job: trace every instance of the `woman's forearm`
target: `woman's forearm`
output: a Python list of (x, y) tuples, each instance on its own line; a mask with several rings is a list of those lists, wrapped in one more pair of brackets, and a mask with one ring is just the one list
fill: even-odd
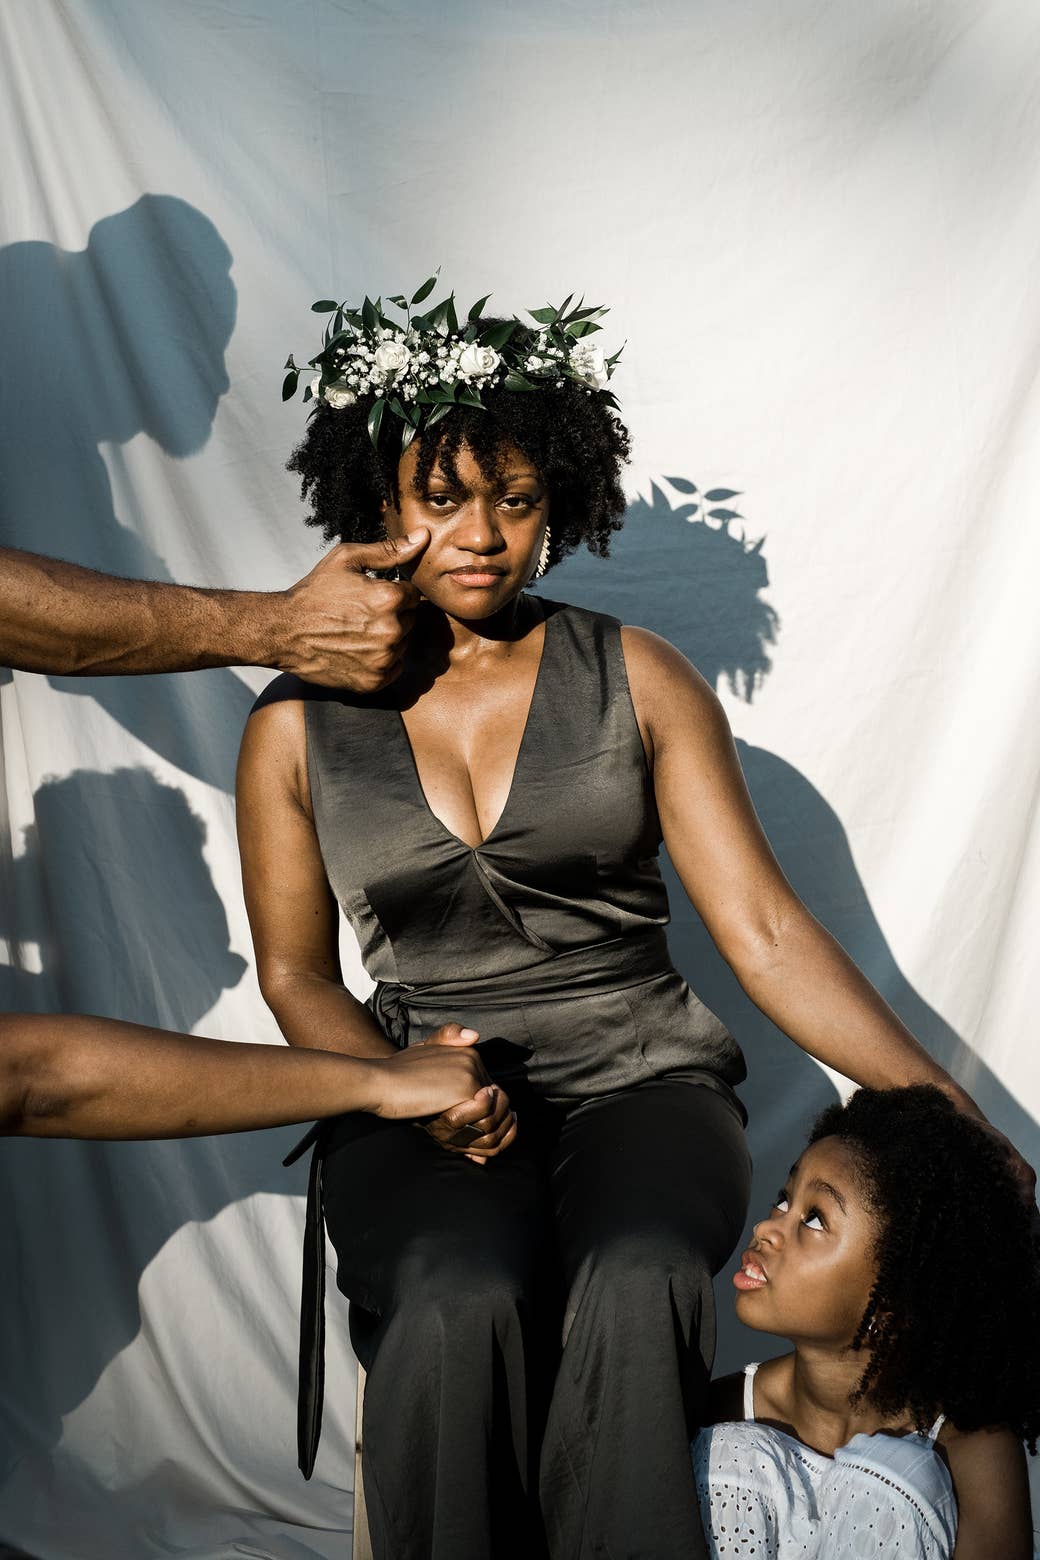
[(311, 1120), (351, 1110), (372, 1110), (379, 1105), (386, 1082), (368, 1062), (339, 1055), (297, 1052), (282, 1046), (231, 1042), (174, 1033), (120, 1021), (75, 1015), (16, 1015), (0, 1015), (0, 1131), (15, 1135), (114, 1139), (164, 1138), (248, 1130)]
[(336, 1052), (361, 1058), (382, 1058), (395, 1054), (397, 1049), (388, 1039), (367, 1008), (350, 994), (340, 983), (318, 974), (296, 973), (265, 977), (261, 971), (262, 993), (290, 1046)]
[(950, 1095), (963, 1108), (977, 1110), (969, 1096), (922, 1047), (833, 936), (797, 900), (782, 916), (773, 937), (731, 964), (743, 988), (760, 1009), (804, 1051), (862, 1086), (882, 1088), (918, 1083), (931, 1083)]

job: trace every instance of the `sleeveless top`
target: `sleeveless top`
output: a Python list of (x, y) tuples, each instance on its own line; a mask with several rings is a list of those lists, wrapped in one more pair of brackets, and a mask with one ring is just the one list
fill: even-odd
[(378, 695), (355, 695), (279, 677), (259, 699), (304, 699), (309, 783), (317, 836), (330, 885), (359, 941), (363, 965), (378, 984), (369, 1004), (387, 1034), (399, 1045), (414, 1043), (454, 1019), (503, 1042), (536, 1091), (562, 1105), (676, 1071), (695, 1071), (725, 1092), (746, 1075), (734, 1038), (673, 969), (664, 933), (670, 912), (657, 858), (662, 839), (651, 779), (629, 690), (617, 618), (571, 606), (540, 600), (545, 622), (543, 649), (510, 789), (499, 820), (481, 844), (470, 847), (440, 823), (427, 804), (393, 685)]
[[(670, 963), (664, 929), (670, 914), (657, 859), (662, 837), (649, 770), (630, 693), (617, 618), (534, 597), (545, 618), (543, 649), (510, 789), (500, 818), (480, 846), (468, 846), (436, 819), (423, 792), (394, 685), (369, 696), (327, 689), (284, 675), (272, 680), (253, 708), (283, 699), (304, 700), (310, 794), (319, 846), (330, 885), (359, 942), (364, 968), (378, 982), (367, 1006), (399, 1047), (422, 1040), (443, 1022), (456, 1021), (478, 1029), (487, 1071), (508, 1088), (518, 1069), (535, 1092), (562, 1107), (667, 1074), (715, 1089), (727, 1098), (743, 1122), (747, 1115), (731, 1087), (746, 1076), (740, 1048)], [(301, 1470), (310, 1476), (320, 1429), (323, 1371), (324, 1234), (322, 1158), (331, 1123), (313, 1127), (286, 1162), (313, 1146), (305, 1236), (298, 1441)]]
[(836, 1557), (864, 1560), (951, 1560), (957, 1532), (957, 1505), (950, 1471), (934, 1445), (945, 1416), (940, 1416), (928, 1432), (897, 1436), (880, 1433), (855, 1435), (830, 1458), (781, 1431), (754, 1421), (753, 1379), (758, 1366), (745, 1366), (744, 1420), (704, 1427), (692, 1443), (693, 1466), (710, 1560), (755, 1556), (757, 1560), (824, 1560)]

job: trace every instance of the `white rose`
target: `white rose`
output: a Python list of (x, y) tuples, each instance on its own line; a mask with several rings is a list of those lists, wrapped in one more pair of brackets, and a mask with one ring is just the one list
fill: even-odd
[(321, 399), (321, 374), (314, 376), (310, 383), (310, 388), (312, 395), (315, 399)]
[(342, 409), (354, 404), (357, 398), (355, 392), (348, 386), (346, 382), (341, 380), (325, 386), (324, 397), (327, 404), (334, 409)]
[(568, 362), (571, 368), (587, 386), (598, 390), (604, 389), (608, 382), (608, 375), (604, 360), (602, 349), (583, 340), (579, 342), (571, 349)]
[(460, 373), (468, 377), (484, 376), (493, 372), (500, 364), (500, 355), (495, 349), (470, 343), (463, 349), (459, 357), (458, 364)]
[(405, 344), (400, 340), (382, 341), (375, 351), (373, 360), (376, 368), (385, 376), (395, 375), (406, 369), (411, 360), (411, 354)]

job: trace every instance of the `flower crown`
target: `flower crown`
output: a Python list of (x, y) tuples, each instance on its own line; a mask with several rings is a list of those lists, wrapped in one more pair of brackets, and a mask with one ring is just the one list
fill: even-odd
[[(474, 303), (460, 329), (453, 294), (424, 313), (412, 315), (411, 310), (430, 296), (436, 284), (438, 271), (407, 300), (402, 295), (389, 298), (388, 303), (405, 312), (405, 325), (385, 317), (382, 299), (365, 299), (360, 311), (328, 299), (314, 302), (312, 312), (330, 315), (324, 330), (322, 351), (307, 361), (318, 372), (305, 389), (303, 398), (340, 410), (371, 394), (374, 398), (366, 420), (370, 439), (376, 448), (387, 411), (401, 421), (401, 453), (421, 430), (432, 427), (457, 404), (483, 409), (482, 391), (489, 386), (523, 393), (575, 382), (616, 408), (619, 402), (606, 387), (624, 347), (607, 359), (599, 346), (584, 339), (603, 328), (596, 321), (609, 310), (604, 307), (585, 307), (583, 298), (569, 314), (573, 293), (561, 306), (527, 310), (537, 326), (529, 326), (518, 318), (491, 324), (480, 322), (489, 294)], [(294, 396), (302, 370), (289, 355), (282, 390), (283, 402)]]

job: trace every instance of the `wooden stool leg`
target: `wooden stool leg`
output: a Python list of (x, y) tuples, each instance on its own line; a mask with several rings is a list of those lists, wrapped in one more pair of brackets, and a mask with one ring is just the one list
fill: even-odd
[(357, 1375), (358, 1381), (357, 1390), (355, 1441), (355, 1460), (353, 1514), (352, 1560), (374, 1560), (369, 1531), (362, 1473), (362, 1429), (365, 1382), (366, 1378), (363, 1368), (358, 1363)]

